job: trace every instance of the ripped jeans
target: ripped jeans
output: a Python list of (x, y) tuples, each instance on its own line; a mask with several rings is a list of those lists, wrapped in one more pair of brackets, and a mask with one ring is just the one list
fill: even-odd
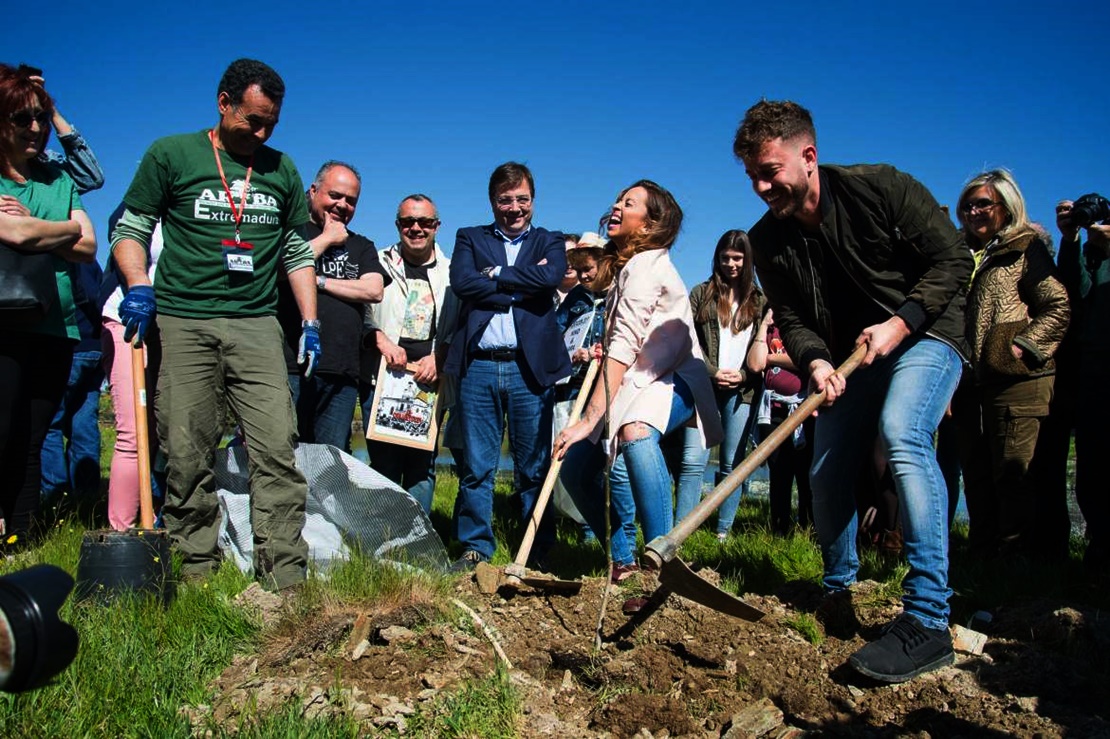
[[(676, 375), (672, 375), (673, 389), (670, 415), (664, 433), (644, 423), (647, 432), (643, 437), (621, 442), (613, 473), (619, 478), (626, 472), (645, 537), (647, 542), (670, 531), (674, 522), (671, 480), (660, 445), (661, 438), (683, 427), (694, 415), (693, 396), (685, 382)], [(602, 444), (585, 439), (572, 446), (567, 452), (561, 472), (561, 480), (588, 524), (601, 539), (605, 533), (605, 508), (604, 479), (606, 456)], [(614, 495), (610, 542), (614, 564), (620, 565), (633, 563), (635, 542), (628, 540), (623, 512)], [(611, 477), (611, 487), (619, 484)]]

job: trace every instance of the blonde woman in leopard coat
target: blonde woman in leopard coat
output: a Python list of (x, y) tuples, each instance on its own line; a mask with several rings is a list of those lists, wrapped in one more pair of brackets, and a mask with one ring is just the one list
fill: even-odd
[(972, 526), (995, 542), (1003, 553), (1036, 551), (1032, 535), (1036, 522), (1036, 492), (1029, 470), (1042, 420), (1047, 416), (1053, 391), (1055, 367), (1053, 357), (1067, 329), (1069, 314), (1068, 295), (1057, 275), (1047, 234), (1029, 222), (1022, 194), (1008, 171), (995, 169), (977, 176), (965, 185), (958, 201), (958, 216), (970, 248), (981, 253), (968, 297), (966, 334), (983, 411), (983, 429), (990, 449), (993, 484), (980, 494), (985, 500), (967, 500)]

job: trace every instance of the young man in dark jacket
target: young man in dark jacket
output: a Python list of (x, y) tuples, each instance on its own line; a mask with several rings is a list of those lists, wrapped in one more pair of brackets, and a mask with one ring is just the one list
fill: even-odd
[[(826, 391), (826, 404), (817, 419), (812, 482), (815, 523), (824, 558), (824, 579), (829, 605), (851, 603), (848, 590), (857, 576), (855, 472), (870, 450), (877, 430), (887, 453), (899, 495), (909, 571), (904, 582), (904, 613), (877, 639), (849, 659), (857, 670), (876, 679), (897, 683), (953, 662), (949, 622), (947, 495), (931, 440), (960, 376), (965, 294), (973, 264), (971, 254), (930, 193), (911, 177), (888, 166), (818, 166), (815, 131), (809, 112), (795, 103), (763, 101), (748, 110), (734, 140), (734, 151), (769, 211), (750, 231), (756, 267), (788, 352), (809, 378), (811, 392)], [(862, 342), (868, 351), (847, 395), (845, 378), (834, 369)]]

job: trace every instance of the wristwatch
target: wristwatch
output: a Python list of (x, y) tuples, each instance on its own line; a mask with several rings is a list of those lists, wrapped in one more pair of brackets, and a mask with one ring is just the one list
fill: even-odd
[(313, 328), (319, 330), (321, 326), (321, 322), (317, 318), (312, 320), (302, 320), (302, 329), (307, 328)]
[(480, 272), (488, 278), (495, 279), (493, 274), (496, 267), (491, 266), (485, 268)]
[(316, 282), (318, 290), (324, 290), (326, 285), (327, 278), (323, 275), (317, 275)]

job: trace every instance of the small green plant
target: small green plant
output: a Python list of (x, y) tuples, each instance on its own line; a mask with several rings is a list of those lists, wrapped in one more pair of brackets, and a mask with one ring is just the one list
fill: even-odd
[(727, 707), (720, 700), (715, 697), (709, 697), (699, 700), (693, 700), (689, 703), (691, 716), (697, 718), (710, 716), (724, 711)]
[(623, 684), (618, 684), (610, 682), (606, 682), (594, 696), (594, 705), (599, 709), (605, 706), (621, 696), (633, 693), (634, 689), (630, 686)]
[(808, 613), (799, 613), (794, 616), (785, 620), (786, 625), (798, 632), (806, 641), (815, 646), (819, 645), (825, 640), (820, 627), (813, 615)]

